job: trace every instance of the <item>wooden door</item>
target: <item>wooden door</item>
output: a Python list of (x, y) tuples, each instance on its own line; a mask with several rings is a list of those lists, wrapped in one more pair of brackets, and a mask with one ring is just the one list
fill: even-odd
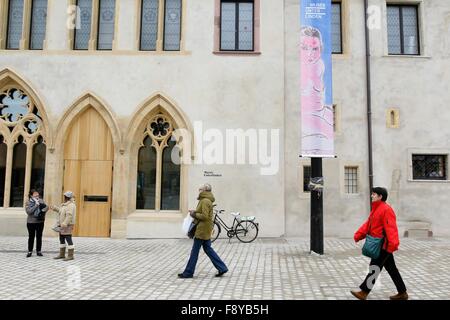
[(66, 140), (64, 158), (64, 178), (63, 189), (74, 191), (77, 208), (76, 226), (74, 232), (74, 236), (99, 237), (109, 237), (111, 221), (113, 153), (112, 137), (108, 126), (95, 109), (89, 108), (78, 117), (72, 125)]
[(80, 203), (77, 236), (96, 237), (110, 237), (111, 211), (111, 194), (112, 172), (112, 161), (82, 161), (81, 168)]

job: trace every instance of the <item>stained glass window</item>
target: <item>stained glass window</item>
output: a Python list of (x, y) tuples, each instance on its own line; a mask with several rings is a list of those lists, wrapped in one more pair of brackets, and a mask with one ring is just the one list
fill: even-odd
[(38, 191), (43, 198), (44, 196), (44, 183), (45, 173), (46, 151), (46, 147), (41, 136), (40, 138), (39, 136), (38, 143), (33, 146), (32, 167), (30, 189), (34, 189)]
[(152, 140), (149, 136), (144, 141), (144, 146), (140, 148), (138, 156), (137, 188), (137, 198), (136, 209), (148, 209), (152, 210), (155, 209), (156, 180), (156, 158), (157, 160), (156, 149), (152, 145)]
[(159, 0), (142, 0), (141, 15), (141, 29), (140, 46), (140, 50), (156, 50), (156, 45), (158, 30), (158, 20)]
[(19, 49), (20, 45), (20, 41), (22, 37), (23, 18), (24, 4), (24, 0), (9, 0), (8, 25), (7, 39), (7, 43), (6, 48), (9, 49)]
[(75, 28), (74, 43), (74, 49), (79, 50), (87, 50), (89, 47), (89, 43), (91, 32), (92, 8), (92, 0), (77, 0), (78, 11), (79, 17), (76, 19), (81, 23)]
[(23, 143), (23, 137), (20, 136), (18, 142), (14, 147), (13, 152), (13, 160), (11, 180), (10, 199), (9, 207), (23, 207), (24, 195), (25, 176), (26, 158), (27, 148), (25, 143)]
[(220, 50), (239, 51), (252, 51), (254, 44), (254, 6), (253, 1), (245, 0), (247, 1), (238, 1), (222, 0), (221, 7), (221, 33)]
[(176, 142), (173, 138), (168, 141), (168, 146), (163, 150), (162, 163), (162, 174), (161, 197), (161, 210), (179, 210), (180, 190), (180, 165), (173, 162), (171, 156), (173, 152), (179, 152), (178, 147), (176, 147)]
[(165, 0), (164, 37), (164, 50), (169, 51), (175, 51), (180, 50), (181, 24), (181, 0)]
[(4, 142), (4, 138), (0, 134), (0, 207), (3, 207), (4, 203), (5, 180), (6, 174), (6, 168), (7, 150), (7, 146)]
[[(43, 121), (37, 107), (33, 101), (24, 90), (10, 84), (1, 89), (0, 94), (0, 129), (3, 134), (0, 137), (0, 206), (13, 207), (23, 207), (24, 195), (25, 190), (36, 188), (43, 194), (44, 188), (45, 164), (46, 149), (45, 140), (45, 131), (43, 127)], [(27, 150), (30, 150), (31, 161), (30, 170), (26, 171)], [(6, 152), (12, 148), (12, 163), (6, 163)], [(11, 174), (11, 182), (5, 186), (5, 179), (7, 172)], [(5, 190), (9, 190), (10, 197), (4, 199)], [(30, 184), (25, 186), (25, 181), (28, 181), (25, 176), (30, 177)]]
[(418, 6), (387, 5), (387, 21), (388, 43), (388, 53), (394, 55), (419, 55), (420, 53), (419, 45), (418, 22)]
[(338, 54), (342, 53), (342, 44), (341, 23), (341, 3), (339, 2), (335, 2), (337, 3), (332, 3), (332, 12), (331, 25), (332, 47), (332, 53), (336, 53)]
[(43, 43), (45, 38), (46, 30), (47, 6), (47, 0), (33, 0), (32, 3), (31, 24), (30, 41), (30, 49), (39, 49), (39, 50), (43, 49)]
[(98, 41), (97, 48), (100, 50), (112, 50), (112, 43), (114, 36), (115, 14), (115, 0), (100, 0), (99, 18), (98, 35)]

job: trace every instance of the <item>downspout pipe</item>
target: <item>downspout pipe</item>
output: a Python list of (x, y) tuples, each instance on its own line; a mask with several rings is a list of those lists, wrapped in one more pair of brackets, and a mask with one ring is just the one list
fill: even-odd
[[(369, 183), (369, 195), (373, 187), (373, 164), (372, 125), (372, 103), (371, 80), (371, 64), (370, 41), (370, 31), (368, 25), (368, 0), (364, 0), (364, 10), (365, 36), (366, 58), (366, 86), (367, 108), (367, 117), (368, 139), (368, 149)], [(369, 197), (370, 206), (371, 206), (371, 202)]]

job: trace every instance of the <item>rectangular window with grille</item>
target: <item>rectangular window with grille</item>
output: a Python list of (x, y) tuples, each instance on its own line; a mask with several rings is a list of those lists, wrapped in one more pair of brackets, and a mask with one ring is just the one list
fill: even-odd
[(345, 189), (345, 193), (350, 194), (354, 194), (358, 193), (358, 167), (353, 167), (347, 166), (349, 167), (345, 167), (345, 185), (344, 183)]
[(447, 155), (432, 155), (416, 154), (412, 154), (413, 176), (413, 180), (447, 180)]
[(342, 17), (341, 10), (342, 12), (341, 2), (333, 2), (332, 5), (331, 31), (332, 41), (332, 53), (335, 54), (341, 54), (343, 53), (342, 46)]
[(220, 50), (225, 51), (254, 51), (254, 5), (253, 0), (222, 0), (221, 4), (220, 43)]
[(310, 192), (309, 185), (311, 177), (311, 166), (303, 166), (303, 192)]
[(33, 0), (32, 3), (31, 24), (30, 37), (30, 49), (41, 50), (43, 49), (43, 43), (45, 38), (46, 30), (47, 5), (48, 0)]
[(392, 55), (420, 55), (419, 34), (418, 9), (418, 5), (387, 5), (387, 22), (388, 44), (388, 53)]

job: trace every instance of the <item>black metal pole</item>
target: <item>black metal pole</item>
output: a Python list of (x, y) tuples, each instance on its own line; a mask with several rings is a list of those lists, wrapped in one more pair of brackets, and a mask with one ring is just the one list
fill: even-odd
[[(310, 193), (311, 195), (311, 214), (310, 247), (310, 251), (320, 254), (324, 254), (323, 235), (323, 190), (314, 190), (312, 189)], [(322, 177), (322, 158), (311, 158), (311, 178), (315, 178)]]
[(373, 169), (373, 150), (372, 143), (373, 145), (372, 132), (372, 103), (371, 80), (371, 64), (370, 41), (370, 32), (369, 27), (367, 23), (368, 19), (368, 0), (364, 0), (365, 32), (365, 38), (366, 60), (365, 58), (366, 66), (366, 84), (367, 106), (367, 118), (368, 140), (368, 149), (369, 183), (369, 207), (371, 207), (371, 201), (370, 197), (371, 191), (373, 187), (373, 178), (374, 174)]

